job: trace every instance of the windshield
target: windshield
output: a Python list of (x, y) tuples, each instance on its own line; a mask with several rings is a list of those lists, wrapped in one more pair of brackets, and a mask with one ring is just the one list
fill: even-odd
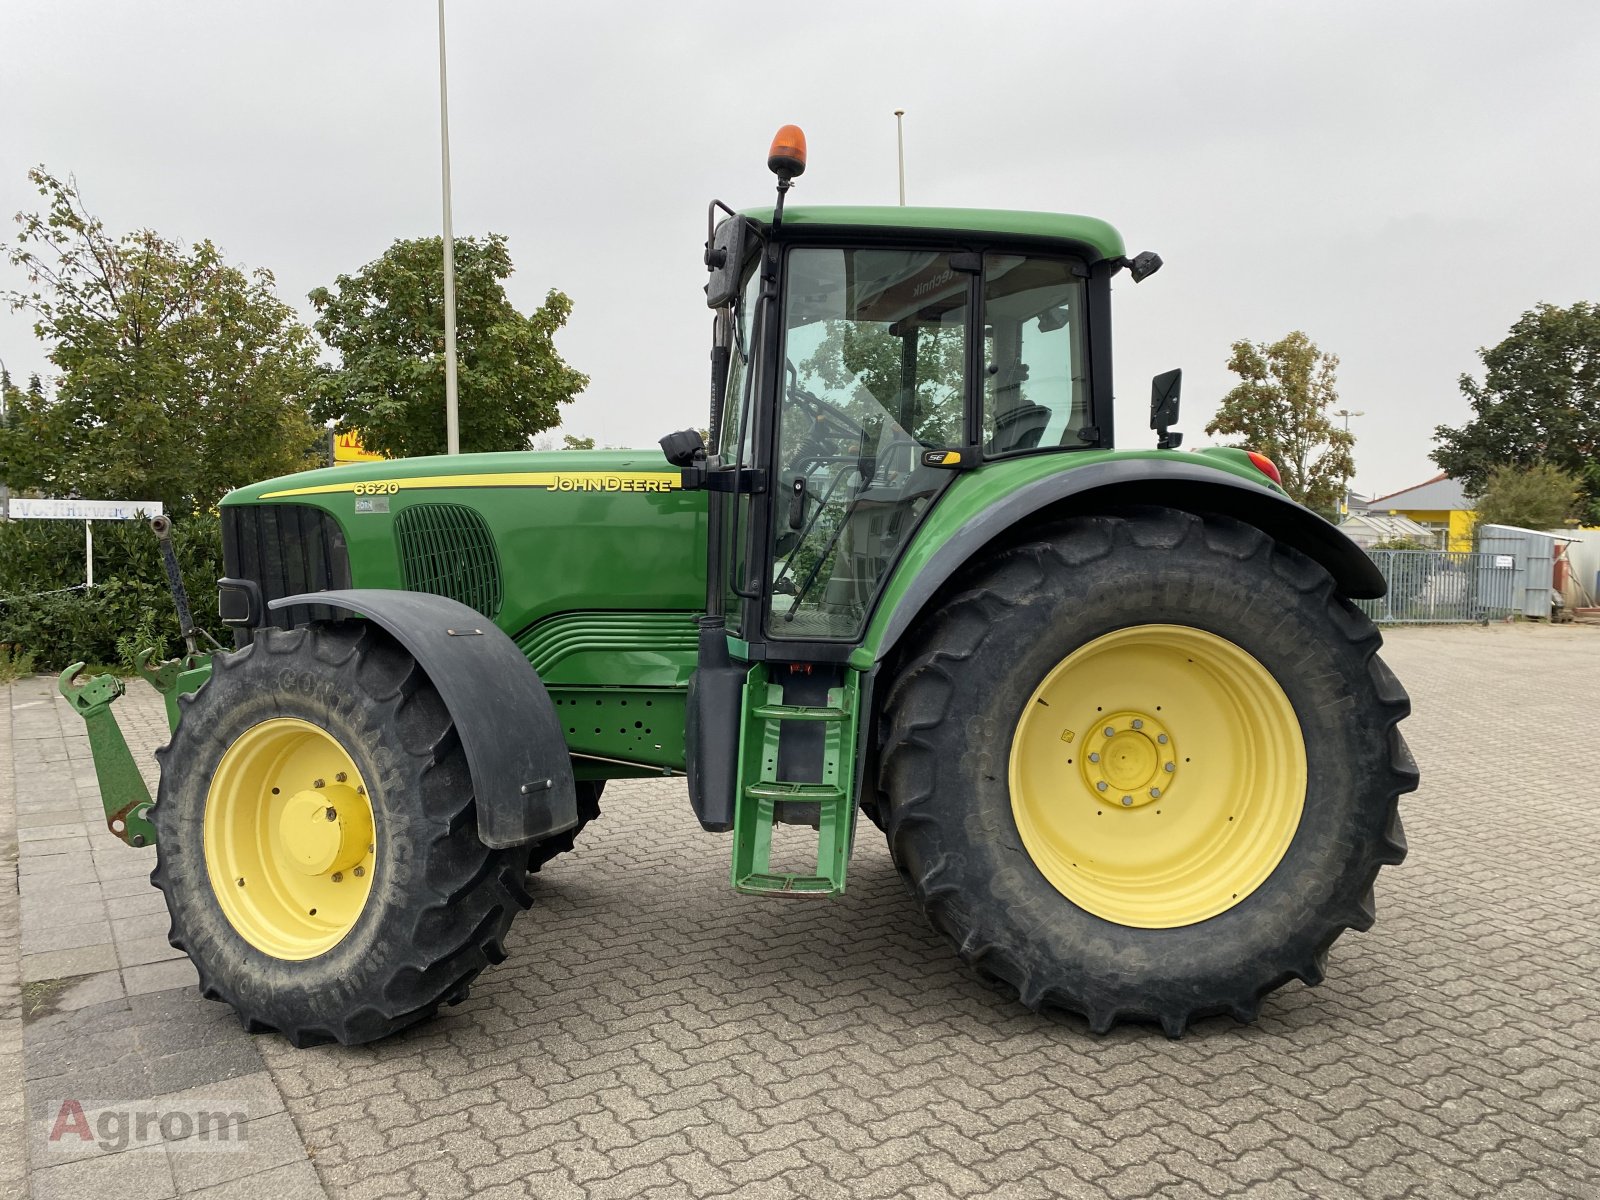
[(774, 637), (834, 639), (858, 637), (873, 598), (919, 518), (951, 474), (922, 464), (921, 449), (962, 443), (969, 275), (952, 269), (948, 253), (912, 250), (796, 248), (788, 256), (773, 541), (775, 575), (767, 633)]

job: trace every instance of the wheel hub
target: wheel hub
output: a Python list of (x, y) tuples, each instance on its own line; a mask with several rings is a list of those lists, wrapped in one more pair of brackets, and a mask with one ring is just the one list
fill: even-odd
[(310, 788), (294, 794), (284, 806), (278, 825), (278, 835), (287, 857), (302, 873), (313, 876), (344, 872), (358, 864), (365, 856), (373, 834), (370, 811), (355, 789), (346, 784), (336, 784), (320, 789)]
[(1103, 717), (1098, 714), (1090, 736), (1085, 739), (1080, 771), (1093, 803), (1134, 810), (1165, 796), (1175, 779), (1178, 759), (1175, 744), (1167, 727), (1155, 716), (1136, 710), (1125, 710)]

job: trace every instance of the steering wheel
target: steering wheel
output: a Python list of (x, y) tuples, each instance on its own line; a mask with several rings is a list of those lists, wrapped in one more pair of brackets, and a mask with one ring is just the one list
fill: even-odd
[(841, 454), (840, 442), (854, 442), (857, 453), (864, 444), (867, 435), (862, 423), (836, 404), (815, 395), (799, 384), (797, 368), (790, 361), (787, 365), (787, 402), (797, 410), (812, 416), (812, 426), (789, 462), (794, 463), (809, 457), (835, 457)]

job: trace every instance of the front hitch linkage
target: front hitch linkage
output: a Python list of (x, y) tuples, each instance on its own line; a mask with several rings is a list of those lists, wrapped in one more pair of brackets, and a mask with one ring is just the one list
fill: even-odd
[(136, 848), (154, 844), (157, 836), (148, 815), (153, 803), (146, 783), (111, 710), (112, 703), (126, 691), (123, 682), (111, 674), (96, 675), (80, 685), (76, 684), (85, 664), (79, 661), (65, 669), (58, 678), (59, 690), (85, 722), (109, 830), (127, 844)]

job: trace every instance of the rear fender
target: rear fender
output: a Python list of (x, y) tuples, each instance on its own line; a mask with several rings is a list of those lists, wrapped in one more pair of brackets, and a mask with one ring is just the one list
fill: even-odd
[(312, 606), (329, 607), (363, 617), (384, 629), (412, 655), (433, 684), (448, 709), (465, 753), (475, 790), (479, 838), (490, 848), (501, 849), (536, 841), (575, 827), (578, 822), (576, 791), (565, 740), (553, 704), (539, 676), (510, 638), (489, 619), (450, 597), (395, 590), (357, 589), (309, 593), (271, 601), (270, 610)]
[(1110, 459), (1049, 475), (1018, 488), (968, 521), (935, 551), (898, 599), (875, 641), (870, 636), (866, 648), (881, 662), (938, 592), (968, 561), (1030, 521), (1136, 505), (1157, 505), (1195, 513), (1225, 515), (1253, 526), (1315, 560), (1329, 572), (1341, 594), (1356, 600), (1383, 596), (1387, 584), (1372, 559), (1334, 525), (1279, 492), (1208, 465), (1169, 458)]

